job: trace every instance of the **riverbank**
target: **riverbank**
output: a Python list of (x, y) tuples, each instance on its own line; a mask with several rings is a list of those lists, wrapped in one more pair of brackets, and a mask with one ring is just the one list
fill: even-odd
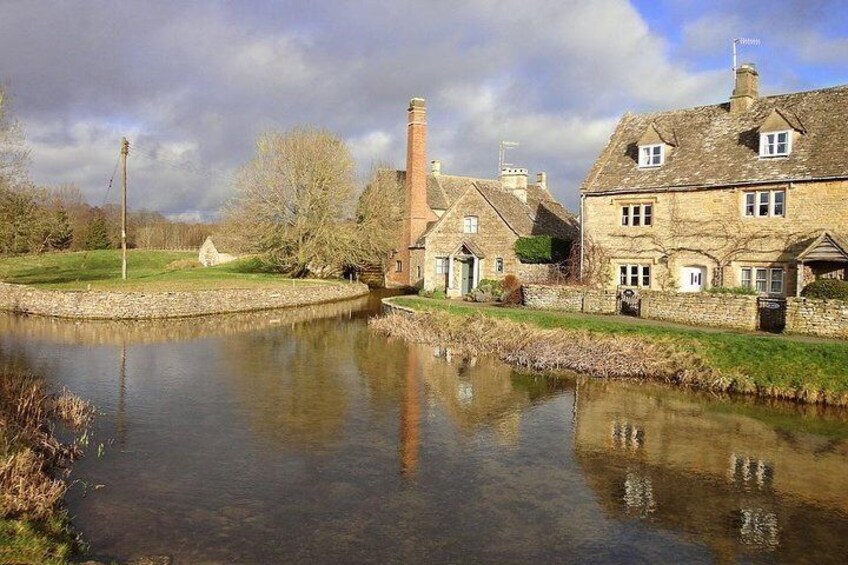
[(372, 322), (372, 327), (384, 334), (441, 347), (451, 347), (469, 354), (494, 354), (512, 365), (539, 371), (567, 370), (607, 377), (650, 379), (707, 389), (842, 406), (848, 405), (848, 344), (842, 342), (773, 336), (740, 332), (695, 329), (657, 323), (635, 324), (610, 316), (595, 316), (519, 308), (485, 307), (414, 297), (399, 297), (389, 301), (416, 313), (409, 315), (394, 315), (386, 320)]
[[(78, 549), (78, 543), (71, 529), (68, 515), (63, 506), (63, 499), (68, 487), (66, 481), (72, 463), (82, 456), (82, 448), (86, 442), (86, 430), (94, 412), (87, 403), (66, 391), (56, 394), (49, 394), (43, 381), (13, 368), (0, 368), (0, 563), (41, 564), (65, 563), (70, 555)], [(56, 437), (57, 428), (66, 431), (70, 439), (63, 443)]]

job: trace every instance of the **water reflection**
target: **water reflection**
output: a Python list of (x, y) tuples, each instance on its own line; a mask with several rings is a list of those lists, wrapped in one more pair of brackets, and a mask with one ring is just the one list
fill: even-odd
[(848, 439), (841, 412), (829, 428), (836, 437), (824, 437), (804, 431), (803, 420), (793, 419), (791, 406), (765, 412), (757, 407), (723, 401), (705, 401), (696, 396), (658, 387), (593, 382), (584, 384), (580, 389), (574, 451), (591, 487), (608, 515), (622, 519), (636, 516), (711, 546), (720, 561), (732, 562), (764, 552), (783, 561), (802, 562), (815, 555), (822, 559), (848, 554), (848, 477), (845, 471), (848, 460)]
[(363, 318), (372, 308), (366, 303), (237, 317), (151, 325), (78, 324), (0, 316), (0, 358), (35, 370), (93, 400), (104, 413), (97, 423), (94, 442), (117, 439), (103, 459), (88, 457), (77, 467), (75, 478), (106, 487), (85, 493), (78, 484), (69, 497), (71, 511), (97, 556), (127, 559), (146, 554), (172, 554), (178, 563), (486, 561), (491, 562), (583, 562), (838, 561), (848, 550), (848, 426), (845, 413), (718, 399), (657, 387), (574, 379), (559, 382), (518, 373), (490, 358), (462, 359), (445, 350), (388, 341), (367, 331)]

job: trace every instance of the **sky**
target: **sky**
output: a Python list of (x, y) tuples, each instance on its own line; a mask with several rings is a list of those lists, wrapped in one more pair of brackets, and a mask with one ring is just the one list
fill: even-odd
[(441, 159), (443, 173), (495, 177), (500, 140), (519, 142), (507, 161), (535, 172), (547, 171), (549, 188), (568, 208), (577, 209), (580, 183), (623, 114), (725, 102), (732, 89), (731, 41), (738, 37), (757, 37), (762, 45), (740, 47), (740, 62), (754, 61), (760, 73), (762, 95), (848, 84), (848, 4), (837, 0), (592, 0), (417, 0), (350, 1), (220, 0), (188, 1), (0, 0), (0, 80), (12, 98), (12, 110), (25, 128), (31, 155), (31, 180), (42, 185), (77, 184), (92, 204), (117, 201), (116, 190), (106, 193), (124, 135), (133, 143), (128, 166), (130, 208), (156, 210), (176, 219), (210, 220), (234, 193), (232, 175), (254, 152), (256, 139), (262, 132), (304, 126), (328, 128), (347, 140), (363, 178), (377, 161), (405, 168), (406, 108), (411, 97), (425, 97), (428, 115), (428, 159)]

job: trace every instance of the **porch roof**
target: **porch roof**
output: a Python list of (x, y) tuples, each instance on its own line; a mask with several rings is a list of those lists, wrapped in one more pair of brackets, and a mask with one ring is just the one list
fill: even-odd
[(843, 262), (848, 263), (848, 244), (829, 232), (825, 231), (819, 236), (797, 256), (797, 260), (801, 262), (814, 262), (818, 261), (829, 262)]
[(485, 254), (481, 251), (479, 247), (472, 242), (467, 241), (463, 241), (450, 255), (455, 255), (460, 252), (461, 252), (463, 248), (467, 249), (470, 253), (479, 259), (485, 258)]

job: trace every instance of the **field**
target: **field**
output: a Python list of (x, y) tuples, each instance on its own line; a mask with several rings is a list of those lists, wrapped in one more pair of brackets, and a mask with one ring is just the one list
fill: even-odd
[(197, 253), (191, 252), (133, 250), (128, 252), (128, 280), (121, 280), (121, 252), (116, 249), (71, 253), (53, 253), (0, 258), (0, 282), (30, 285), (43, 289), (68, 290), (150, 291), (198, 290), (228, 288), (254, 288), (280, 285), (319, 284), (325, 281), (291, 279), (272, 273), (262, 272), (262, 267), (258, 260), (247, 258), (220, 266), (204, 268), (197, 261)]
[(794, 391), (800, 396), (822, 393), (830, 397), (846, 397), (848, 393), (848, 342), (789, 336), (780, 336), (696, 328), (609, 316), (602, 316), (490, 306), (482, 306), (414, 297), (395, 298), (397, 304), (415, 309), (447, 311), (460, 316), (471, 316), (476, 314), (523, 323), (540, 328), (585, 331), (595, 334), (636, 337), (649, 342), (671, 344), (676, 350), (695, 354), (711, 367), (726, 375), (742, 375), (762, 391)]

